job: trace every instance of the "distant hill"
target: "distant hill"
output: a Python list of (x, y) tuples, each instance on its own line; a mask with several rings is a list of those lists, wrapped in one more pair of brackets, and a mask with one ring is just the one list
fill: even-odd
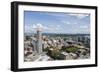
[(56, 33), (42, 33), (42, 35), (51, 36), (90, 36), (90, 34), (66, 34), (58, 33), (60, 34)]
[[(49, 36), (90, 36), (90, 34), (84, 34), (80, 33), (76, 34), (72, 34), (66, 33), (67, 34), (61, 33), (42, 33), (42, 35)], [(37, 33), (24, 33), (25, 36), (32, 36), (36, 34)]]

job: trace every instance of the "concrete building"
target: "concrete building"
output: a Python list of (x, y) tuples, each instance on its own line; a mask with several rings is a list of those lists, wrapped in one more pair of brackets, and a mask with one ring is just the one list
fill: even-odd
[(42, 33), (41, 33), (43, 28), (42, 24), (37, 24), (35, 30), (36, 28), (36, 40), (37, 38), (36, 45), (36, 49), (38, 54), (41, 54), (42, 52)]

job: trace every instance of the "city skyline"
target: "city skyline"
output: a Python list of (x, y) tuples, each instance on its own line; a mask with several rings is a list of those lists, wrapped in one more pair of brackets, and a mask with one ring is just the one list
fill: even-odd
[(34, 27), (38, 26), (36, 25), (38, 24), (42, 24), (40, 25), (44, 28), (42, 32), (45, 33), (63, 33), (78, 34), (76, 33), (89, 34), (90, 32), (90, 14), (87, 14), (83, 13), (85, 14), (80, 13), (82, 14), (74, 13), (63, 13), (59, 12), (61, 13), (55, 12), (44, 12), (24, 11), (24, 21), (25, 33), (30, 33), (35, 32)]

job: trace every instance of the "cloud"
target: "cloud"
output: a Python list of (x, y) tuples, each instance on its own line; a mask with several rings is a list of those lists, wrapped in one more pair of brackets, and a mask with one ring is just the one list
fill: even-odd
[(25, 25), (24, 29), (25, 27), (25, 32), (28, 33), (36, 32), (37, 29), (38, 31), (38, 29), (42, 31), (43, 32), (47, 31), (48, 32), (54, 32), (55, 31), (54, 27), (55, 29), (54, 25), (53, 27), (45, 26), (39, 23), (31, 25)]
[(72, 24), (70, 22), (62, 20), (61, 22), (65, 24)]
[(25, 25), (24, 29), (25, 27), (25, 30), (26, 33), (31, 33), (36, 31), (36, 29), (38, 29), (43, 28), (42, 24), (38, 23), (37, 24), (29, 25)]
[(34, 28), (33, 30), (32, 25), (25, 25), (24, 29), (25, 31), (25, 33), (30, 33), (34, 31)]
[(84, 25), (80, 25), (82, 26), (79, 26), (79, 28), (84, 29), (89, 29), (89, 26)]
[(78, 31), (76, 32), (85, 33), (90, 33), (90, 27), (86, 25), (80, 25), (77, 29)]
[(60, 28), (62, 26), (58, 25), (57, 24), (57, 28)]
[(78, 23), (76, 22), (70, 22), (65, 20), (61, 20), (62, 23), (68, 25), (73, 25)]
[(66, 14), (62, 13), (55, 13), (51, 14), (49, 13), (47, 14), (52, 16), (59, 17), (66, 17)]
[(83, 17), (89, 16), (89, 14), (81, 13), (64, 13), (62, 14), (58, 13), (60, 14), (55, 13), (51, 14), (48, 15), (59, 17), (63, 18), (61, 17), (66, 18), (67, 15), (74, 16), (80, 19), (85, 18)]
[[(86, 25), (74, 26), (69, 27), (71, 26), (66, 27), (66, 28), (61, 25), (50, 26), (46, 26), (42, 25), (43, 29), (43, 31), (41, 32), (46, 33), (90, 33), (90, 29), (89, 26)], [(31, 25), (25, 25), (25, 32), (28, 33), (35, 33), (36, 31), (37, 30), (33, 27), (37, 27), (37, 25), (35, 24)], [(68, 29), (69, 28), (71, 29)], [(66, 31), (66, 29), (67, 29), (67, 30)]]
[(33, 24), (33, 28), (43, 28), (43, 25), (39, 23), (35, 24)]
[(85, 14), (73, 13), (69, 13), (68, 15), (77, 17), (77, 18), (81, 19), (85, 17), (89, 16), (89, 14)]

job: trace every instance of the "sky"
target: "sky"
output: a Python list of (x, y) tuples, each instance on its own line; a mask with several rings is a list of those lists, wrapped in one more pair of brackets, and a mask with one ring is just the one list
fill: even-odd
[(44, 12), (28, 11), (24, 11), (24, 27), (25, 33), (37, 32), (36, 31), (35, 27), (36, 29), (38, 26), (36, 25), (40, 25), (42, 29), (42, 33), (61, 33), (68, 34), (66, 33), (71, 34), (79, 34), (77, 33), (85, 34), (89, 34), (90, 32), (90, 14), (82, 13), (69, 13), (65, 12), (67, 13), (61, 12)]

